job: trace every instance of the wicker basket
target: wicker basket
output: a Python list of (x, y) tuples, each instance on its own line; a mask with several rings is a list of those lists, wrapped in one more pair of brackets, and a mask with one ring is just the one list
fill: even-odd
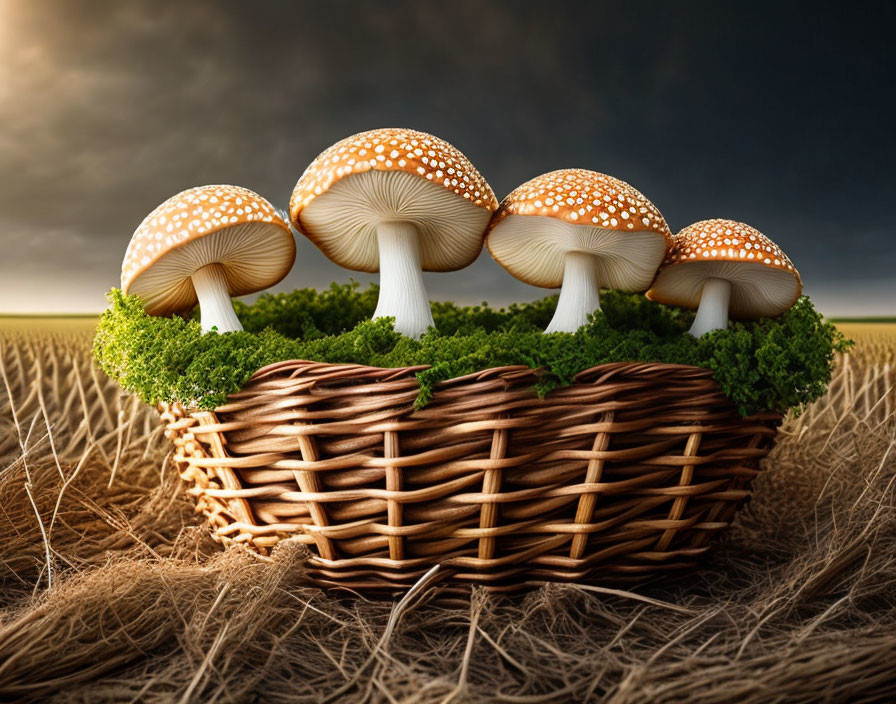
[(259, 370), (242, 390), (213, 412), (189, 411), (176, 404), (161, 407), (180, 471), (221, 542), (245, 544), (264, 554), (285, 537), (310, 546), (309, 576), (321, 585), (366, 590), (407, 588), (436, 563), (453, 583), (476, 582), (501, 590), (550, 581), (640, 581), (663, 571), (692, 567), (712, 536), (728, 526), (774, 440), (779, 414), (741, 418), (705, 368), (652, 363), (611, 363), (579, 373), (575, 383), (539, 399), (532, 388), (539, 372), (523, 367), (496, 368), (440, 383), (425, 409), (413, 411), (419, 367), (392, 369), (286, 360)]

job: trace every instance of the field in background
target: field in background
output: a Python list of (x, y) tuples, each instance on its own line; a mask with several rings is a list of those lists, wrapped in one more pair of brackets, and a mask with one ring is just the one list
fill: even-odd
[(862, 341), (877, 340), (891, 343), (896, 347), (896, 323), (837, 322), (836, 326), (848, 336)]
[(0, 333), (25, 332), (76, 332), (91, 331), (96, 327), (97, 316), (6, 316), (0, 315)]
[[(96, 324), (96, 316), (8, 316), (0, 315), (0, 332), (31, 331), (64, 332), (68, 331), (79, 332), (86, 330), (92, 330)], [(880, 322), (853, 322), (845, 320), (838, 320), (835, 325), (850, 337), (873, 338), (882, 338), (886, 340), (896, 340), (896, 321)]]
[(896, 367), (896, 325), (843, 323), (842, 330), (859, 341), (855, 351), (840, 360), (828, 396), (786, 422), (755, 486), (755, 498), (700, 571), (678, 581), (643, 586), (635, 593), (555, 585), (502, 602), (479, 592), (463, 603), (433, 604), (431, 592), (397, 605), (329, 595), (302, 585), (302, 549), (285, 544), (268, 562), (234, 550), (223, 554), (209, 538), (166, 458), (168, 449), (155, 412), (122, 393), (89, 362), (92, 319), (0, 319), (0, 700), (121, 701), (318, 701), (328, 695), (339, 701), (581, 701), (600, 698), (611, 702), (766, 702), (775, 694), (790, 702), (896, 700)]

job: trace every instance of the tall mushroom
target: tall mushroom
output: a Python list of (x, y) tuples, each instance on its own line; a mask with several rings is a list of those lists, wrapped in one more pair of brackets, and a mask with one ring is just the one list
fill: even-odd
[(380, 273), (380, 294), (374, 317), (395, 317), (395, 329), (408, 337), (419, 337), (434, 323), (422, 276), (422, 271), (453, 271), (470, 265), (481, 251), (484, 234), (497, 201), (489, 185), (461, 152), (438, 137), (408, 129), (383, 128), (357, 134), (334, 144), (315, 159), (298, 180), (290, 201), (290, 220), (335, 263), (352, 270)]
[(140, 296), (148, 313), (152, 315), (168, 315), (189, 310), (199, 301), (203, 331), (229, 332), (243, 330), (234, 312), (230, 297), (257, 292), (278, 282), (288, 273), (295, 259), (295, 242), (287, 224), (266, 199), (245, 188), (225, 185), (210, 185), (189, 189), (170, 198), (150, 213), (136, 230), (129, 244), (122, 266), (121, 285), (124, 292)]
[(555, 314), (545, 332), (574, 332), (587, 322), (588, 315), (600, 310), (599, 288), (614, 288), (629, 291), (643, 291), (649, 286), (665, 253), (670, 236), (669, 229), (658, 209), (638, 191), (625, 182), (604, 174), (582, 169), (564, 169), (541, 175), (521, 185), (505, 198), (493, 218), (487, 238), (487, 246), (493, 257), (516, 278), (535, 286), (561, 289)]
[(799, 274), (783, 251), (762, 233), (745, 223), (722, 219), (712, 219), (695, 223), (685, 228), (673, 238), (673, 244), (647, 297), (657, 302), (689, 308), (697, 308), (697, 315), (689, 332), (695, 337), (727, 327), (729, 316), (740, 319), (752, 319), (778, 316), (792, 306), (800, 296), (802, 284)]

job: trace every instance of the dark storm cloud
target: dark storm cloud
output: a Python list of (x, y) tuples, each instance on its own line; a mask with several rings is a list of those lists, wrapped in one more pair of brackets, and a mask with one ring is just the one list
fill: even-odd
[[(0, 7), (0, 244), (7, 253), (0, 289), (6, 310), (88, 310), (102, 307), (102, 293), (115, 283), (129, 235), (145, 214), (172, 193), (199, 183), (245, 184), (283, 206), (297, 177), (318, 152), (344, 135), (379, 125), (409, 126), (439, 134), (466, 152), (501, 196), (529, 177), (554, 168), (584, 165), (633, 182), (661, 208), (674, 230), (701, 218), (720, 216), (746, 220), (776, 239), (797, 263), (810, 291), (827, 311), (896, 312), (896, 237), (892, 221), (894, 141), (893, 54), (887, 34), (892, 19), (862, 4), (824, 8), (710, 4), (469, 2), (348, 3), (250, 2), (105, 2), (6, 0)], [(544, 293), (513, 280), (485, 256), (465, 271), (429, 277), (432, 296), (503, 302)], [(281, 288), (347, 279), (350, 273), (331, 265), (311, 244), (301, 241), (296, 268)]]

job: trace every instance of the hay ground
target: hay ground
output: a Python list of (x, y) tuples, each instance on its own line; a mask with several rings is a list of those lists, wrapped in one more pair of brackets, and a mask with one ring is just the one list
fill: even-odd
[(302, 550), (283, 545), (268, 563), (243, 552), (221, 553), (180, 491), (154, 412), (124, 395), (90, 365), (88, 327), (42, 325), (3, 324), (0, 339), (0, 700), (98, 702), (508, 701), (708, 702), (883, 702), (896, 698), (896, 326), (844, 327), (860, 341), (855, 352), (840, 360), (830, 394), (797, 418), (788, 419), (755, 487), (755, 498), (697, 573), (639, 588), (636, 594), (564, 585), (549, 586), (521, 597), (499, 600), (476, 590), (469, 600), (436, 604), (430, 588), (396, 604), (339, 598), (302, 585)]

